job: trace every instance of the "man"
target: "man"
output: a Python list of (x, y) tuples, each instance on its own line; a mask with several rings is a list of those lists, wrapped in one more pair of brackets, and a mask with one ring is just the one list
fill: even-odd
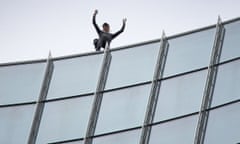
[(123, 24), (121, 28), (118, 32), (112, 34), (111, 32), (110, 34), (110, 25), (108, 23), (104, 23), (102, 26), (103, 30), (100, 30), (100, 29), (96, 23), (96, 16), (98, 13), (98, 12), (96, 9), (94, 12), (92, 22), (93, 20), (93, 24), (98, 34), (99, 38), (100, 39), (94, 39), (94, 41), (93, 41), (96, 51), (100, 51), (101, 48), (105, 48), (107, 42), (109, 45), (111, 41), (124, 31), (126, 23), (127, 18), (123, 19)]

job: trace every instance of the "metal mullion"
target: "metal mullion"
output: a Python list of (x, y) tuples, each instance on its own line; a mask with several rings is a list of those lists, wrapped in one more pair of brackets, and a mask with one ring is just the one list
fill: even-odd
[(220, 17), (218, 18), (218, 22), (216, 26), (216, 31), (214, 43), (211, 55), (211, 58), (210, 63), (208, 69), (208, 73), (204, 91), (202, 102), (199, 115), (198, 122), (195, 135), (194, 144), (203, 144), (206, 130), (209, 112), (207, 109), (209, 109), (211, 105), (216, 79), (218, 67), (218, 66), (215, 65), (218, 64), (220, 60), (221, 51), (222, 47), (225, 30), (221, 21)]
[(46, 99), (49, 87), (50, 82), (51, 80), (54, 67), (52, 60), (52, 59), (50, 52), (47, 61), (45, 72), (41, 88), (40, 94), (38, 100), (36, 104), (36, 108), (33, 121), (32, 124), (30, 133), (28, 139), (28, 144), (35, 144), (37, 136), (38, 133), (41, 120), (43, 111), (44, 109), (44, 104), (45, 106), (44, 100)]
[(103, 95), (103, 91), (104, 91), (110, 65), (112, 56), (111, 57), (111, 53), (109, 49), (109, 44), (107, 44), (105, 49), (104, 52), (103, 60), (101, 69), (97, 85), (96, 91), (94, 95), (94, 98), (91, 112), (90, 117), (88, 123), (87, 131), (84, 140), (84, 144), (92, 144), (92, 138), (94, 135), (97, 123), (99, 113), (101, 105)]
[(157, 103), (159, 90), (160, 89), (161, 81), (159, 81), (163, 76), (163, 74), (166, 58), (168, 50), (168, 43), (165, 36), (165, 35), (164, 31), (162, 34), (161, 43), (158, 55), (157, 62), (155, 66), (154, 76), (153, 77), (150, 94), (148, 102), (147, 110), (146, 110), (144, 123), (142, 127), (141, 137), (140, 140), (140, 144), (148, 144), (149, 142), (150, 135), (151, 131), (151, 126), (149, 126), (153, 121)]

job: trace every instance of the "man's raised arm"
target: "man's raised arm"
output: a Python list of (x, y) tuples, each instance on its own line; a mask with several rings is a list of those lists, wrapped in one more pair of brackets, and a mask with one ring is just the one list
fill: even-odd
[(123, 20), (123, 24), (120, 30), (113, 34), (112, 39), (116, 38), (116, 37), (124, 31), (127, 19), (125, 17)]
[(101, 32), (101, 31), (96, 22), (96, 16), (98, 12), (98, 10), (95, 10), (93, 16), (92, 21), (95, 28), (98, 34)]

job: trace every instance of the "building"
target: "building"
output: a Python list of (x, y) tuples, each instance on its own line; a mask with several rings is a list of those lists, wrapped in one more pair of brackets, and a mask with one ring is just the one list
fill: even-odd
[(160, 39), (115, 49), (107, 49), (103, 52), (98, 52), (55, 58), (49, 57), (48, 59), (4, 64), (0, 64), (0, 144), (38, 144), (53, 143), (76, 144), (191, 144), (235, 144), (240, 143), (240, 26), (240, 17), (224, 22), (218, 20), (217, 24), (169, 37), (164, 36)]

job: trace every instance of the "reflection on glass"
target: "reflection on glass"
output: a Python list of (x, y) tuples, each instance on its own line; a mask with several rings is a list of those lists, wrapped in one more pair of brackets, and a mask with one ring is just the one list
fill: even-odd
[(240, 36), (240, 21), (239, 21), (224, 25), (225, 29), (226, 30), (224, 39), (222, 52), (221, 57), (221, 61), (225, 61), (233, 58), (240, 57), (240, 40), (239, 42)]
[(148, 144), (192, 144), (194, 143), (194, 139), (195, 131), (197, 123), (198, 118), (197, 115), (193, 115), (195, 116), (192, 116), (168, 122), (154, 126), (153, 126), (150, 139), (150, 143)]
[(148, 99), (150, 91), (150, 84), (148, 85), (144, 85), (115, 91), (104, 93), (103, 98), (96, 130), (96, 134), (98, 134), (110, 132), (125, 129), (134, 127), (142, 125), (144, 118)]
[(53, 76), (51, 81), (48, 95), (48, 99), (78, 95), (85, 93), (90, 93), (95, 91), (98, 79), (100, 73), (100, 69), (102, 61), (102, 54), (97, 55), (87, 56), (86, 56), (75, 58), (59, 60), (54, 62), (54, 69)]
[(218, 75), (217, 73), (217, 78), (215, 86), (212, 104), (212, 106), (214, 106), (222, 104), (239, 99), (240, 99), (240, 87), (239, 89), (240, 83), (240, 60), (237, 61), (225, 64), (221, 66), (219, 66)]
[(240, 114), (239, 116), (240, 110), (240, 103), (236, 103), (231, 105), (230, 105), (220, 108), (213, 110), (210, 112), (208, 121), (204, 144), (236, 144), (240, 142)]
[(42, 118), (38, 136), (37, 139), (37, 144), (41, 144), (51, 142), (62, 141), (71, 139), (80, 138), (84, 136), (86, 132), (87, 124), (89, 118), (93, 96), (88, 96), (86, 97), (76, 98), (67, 100), (52, 102), (47, 102), (45, 105), (44, 112)]
[(107, 136), (98, 137), (93, 140), (93, 144), (139, 144), (140, 134), (140, 129), (138, 130), (136, 130), (124, 132), (116, 134), (107, 135)]
[(213, 46), (215, 34), (215, 28), (198, 32), (194, 33), (184, 36), (178, 37), (174, 39), (170, 39), (169, 42), (169, 49), (164, 72), (164, 77), (165, 77), (197, 69), (208, 66), (210, 61), (211, 51)]
[(32, 123), (35, 110), (34, 105), (27, 105), (23, 106), (18, 106), (10, 107), (0, 108), (0, 143), (3, 144), (26, 144), (28, 140), (29, 132), (30, 134), (31, 125)]
[(187, 114), (199, 111), (204, 90), (205, 82), (206, 82), (207, 70), (197, 72), (169, 79), (163, 80), (161, 86), (157, 106), (154, 122), (168, 119)]
[(25, 102), (36, 101), (38, 98), (40, 92), (41, 86), (43, 80), (45, 68), (45, 63), (36, 63), (34, 64), (27, 64), (8, 66), (0, 67), (0, 105), (8, 104), (12, 104)]
[(128, 85), (132, 85), (137, 83), (144, 82), (152, 80), (153, 74), (157, 59), (158, 52), (160, 47), (160, 43), (158, 42), (156, 43), (155, 43), (139, 46), (135, 48), (131, 48), (117, 51), (112, 51), (112, 59), (108, 77), (106, 85), (106, 89), (108, 89), (120, 87)]

